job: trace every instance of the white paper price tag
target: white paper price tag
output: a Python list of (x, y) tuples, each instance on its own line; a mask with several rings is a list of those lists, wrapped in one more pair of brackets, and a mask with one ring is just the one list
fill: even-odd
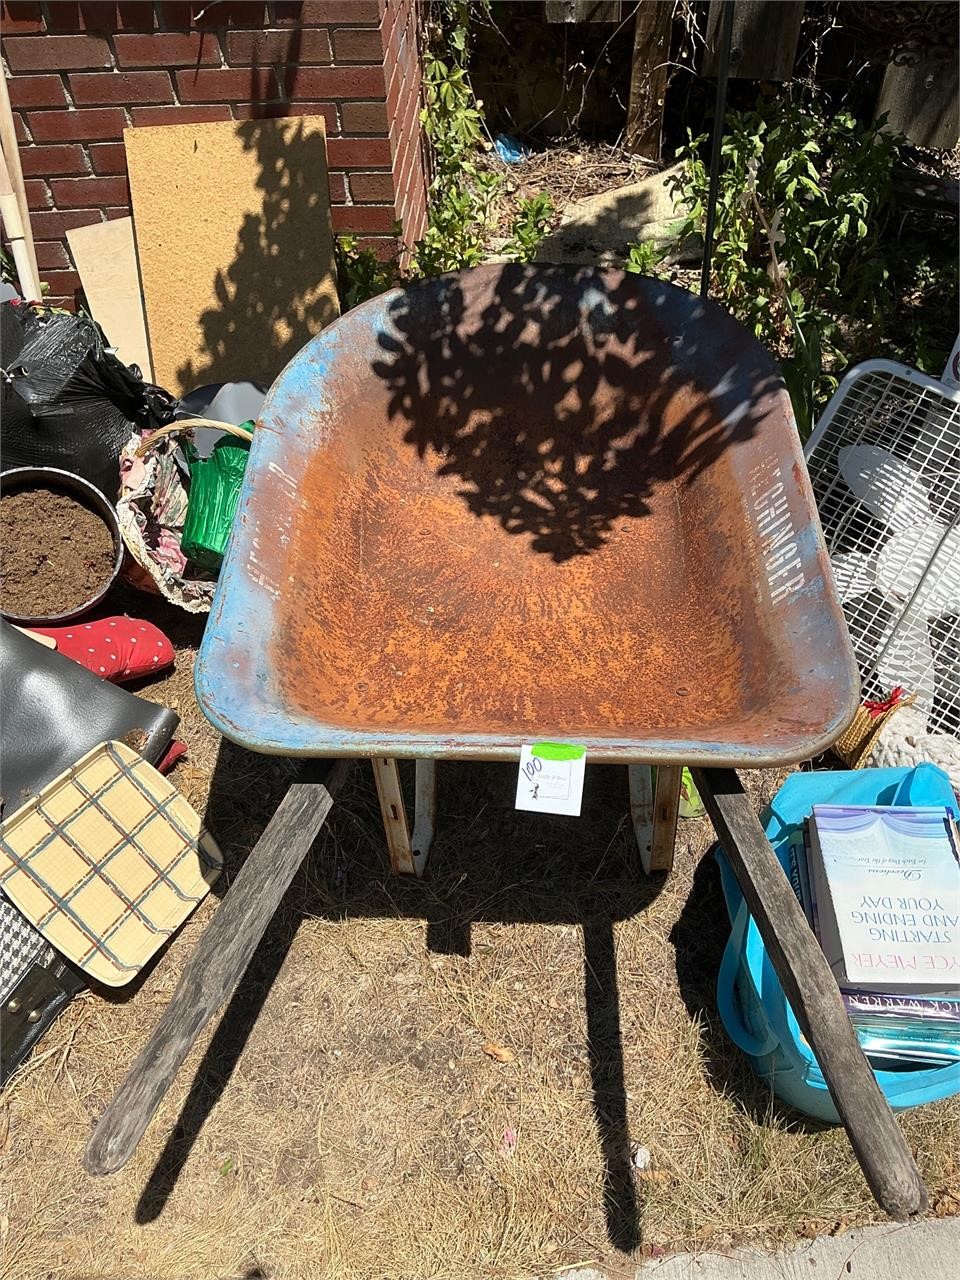
[(586, 758), (585, 748), (576, 745), (544, 742), (522, 745), (515, 808), (522, 810), (576, 816), (580, 815)]

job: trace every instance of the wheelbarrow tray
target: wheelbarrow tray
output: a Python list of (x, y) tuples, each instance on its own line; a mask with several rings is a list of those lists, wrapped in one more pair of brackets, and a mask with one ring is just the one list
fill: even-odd
[(197, 664), (196, 688), (203, 711), (224, 735), (256, 751), (296, 755), (516, 759), (522, 742), (549, 739), (582, 743), (596, 761), (763, 766), (809, 758), (834, 741), (857, 709), (857, 671), (831, 575), (788, 395), (771, 359), (748, 333), (720, 308), (666, 283), (612, 271), (491, 265), (393, 290), (349, 312), (311, 341), (284, 370), (267, 398), (254, 438), (235, 524)]

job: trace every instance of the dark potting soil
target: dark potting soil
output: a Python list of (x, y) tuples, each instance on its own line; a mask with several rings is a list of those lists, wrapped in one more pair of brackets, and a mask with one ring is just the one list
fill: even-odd
[(2, 494), (0, 503), (0, 607), (4, 613), (27, 618), (54, 617), (77, 608), (92, 598), (110, 578), (115, 561), (115, 549), (111, 531), (98, 514), (67, 493), (44, 488), (25, 488)]

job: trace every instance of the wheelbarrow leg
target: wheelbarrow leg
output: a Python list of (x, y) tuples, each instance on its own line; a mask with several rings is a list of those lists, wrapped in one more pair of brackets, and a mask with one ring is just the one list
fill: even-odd
[(434, 833), (436, 796), (435, 761), (431, 759), (416, 760), (415, 821), (412, 840), (410, 834), (396, 760), (392, 758), (373, 758), (372, 763), (382, 815), (391, 869), (394, 874), (422, 876)]
[(183, 1062), (204, 1027), (235, 990), (295, 874), (314, 841), (353, 765), (349, 760), (307, 765), (288, 791), (187, 960), (176, 989), (153, 1032), (93, 1131), (83, 1161), (89, 1173), (101, 1175), (116, 1171), (127, 1163)]
[(693, 777), (802, 1031), (810, 1043), (867, 1182), (880, 1207), (892, 1218), (903, 1221), (927, 1208), (926, 1189), (895, 1118), (859, 1046), (833, 974), (735, 772), (731, 769), (695, 769)]
[(678, 766), (665, 766), (633, 765), (628, 767), (631, 814), (642, 866), (646, 873), (669, 872), (673, 865), (680, 795), (682, 768)]

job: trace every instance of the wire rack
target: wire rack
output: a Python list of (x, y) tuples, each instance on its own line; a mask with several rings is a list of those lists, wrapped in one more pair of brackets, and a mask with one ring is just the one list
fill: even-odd
[(223, 864), (220, 852), (195, 811), (171, 783), (125, 743), (107, 741), (94, 748), (0, 824), (0, 888), (44, 938), (96, 980), (115, 987), (129, 982), (205, 896)]
[(823, 414), (806, 447), (807, 462), (840, 597), (861, 671), (864, 698), (886, 697), (897, 684), (916, 696), (915, 706), (927, 714), (927, 729), (960, 736), (960, 391), (894, 362), (876, 359), (857, 366), (844, 379)]

